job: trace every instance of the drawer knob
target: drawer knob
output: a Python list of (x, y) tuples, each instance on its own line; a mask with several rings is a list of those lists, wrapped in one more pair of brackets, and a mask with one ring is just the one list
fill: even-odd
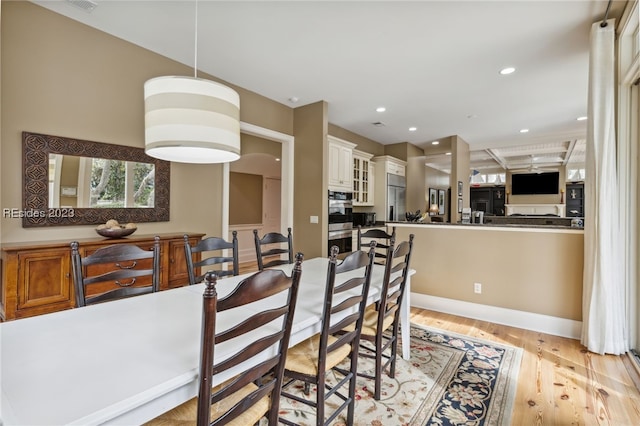
[(132, 269), (136, 267), (137, 263), (138, 262), (134, 260), (132, 264), (127, 266), (123, 265), (122, 265), (119, 263), (114, 264), (119, 268), (122, 269)]

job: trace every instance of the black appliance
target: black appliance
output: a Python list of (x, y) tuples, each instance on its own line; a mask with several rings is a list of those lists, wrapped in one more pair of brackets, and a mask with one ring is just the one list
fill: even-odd
[(548, 172), (546, 173), (536, 173), (512, 174), (512, 194), (515, 195), (542, 194), (559, 194), (559, 172)]
[(339, 253), (352, 252), (353, 206), (353, 194), (349, 192), (329, 191), (328, 216), (328, 253), (330, 253), (331, 247), (335, 245), (339, 248)]
[(361, 212), (355, 213), (354, 211), (353, 216), (353, 227), (362, 226), (362, 227), (375, 226), (376, 224), (376, 212)]

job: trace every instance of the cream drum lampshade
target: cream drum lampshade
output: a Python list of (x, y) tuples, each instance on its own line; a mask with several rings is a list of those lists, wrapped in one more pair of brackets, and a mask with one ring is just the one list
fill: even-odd
[(169, 161), (188, 163), (221, 163), (235, 161), (240, 157), (239, 95), (233, 89), (212, 81), (195, 77), (163, 76), (146, 81), (144, 87), (145, 111), (145, 152), (152, 157)]

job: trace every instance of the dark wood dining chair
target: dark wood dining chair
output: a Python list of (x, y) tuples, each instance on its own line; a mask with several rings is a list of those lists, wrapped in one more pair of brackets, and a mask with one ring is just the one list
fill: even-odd
[[(284, 369), (298, 291), (303, 255), (298, 252), (291, 277), (280, 270), (270, 270), (260, 271), (241, 281), (229, 295), (218, 300), (216, 290), (217, 275), (211, 271), (205, 274), (205, 288), (203, 299), (199, 385), (198, 396), (152, 420), (149, 425), (195, 424), (199, 426), (212, 425), (255, 425), (262, 417), (267, 417), (269, 426), (278, 424), (279, 401)], [(281, 302), (274, 302), (261, 311), (254, 313), (237, 324), (223, 324), (217, 320), (218, 313), (226, 311), (277, 295), (284, 295)], [(255, 357), (262, 359), (256, 366), (246, 368), (232, 378), (212, 388), (212, 383), (217, 383), (216, 376), (221, 373)], [(225, 360), (214, 362), (215, 347), (224, 342), (237, 347)]]
[(401, 306), (408, 276), (413, 243), (414, 234), (410, 234), (408, 241), (403, 241), (396, 246), (393, 239), (389, 248), (385, 266), (383, 285), (379, 302), (368, 306), (365, 312), (361, 335), (360, 356), (375, 359), (375, 365), (374, 374), (369, 374), (362, 372), (357, 373), (362, 377), (373, 379), (375, 384), (374, 391), (374, 400), (379, 400), (381, 396), (381, 383), (383, 371), (389, 368), (389, 377), (394, 379), (397, 353)]
[(363, 232), (361, 227), (359, 224), (357, 232), (357, 250), (362, 250), (362, 247), (369, 247), (371, 240), (376, 242), (375, 264), (383, 264), (387, 256), (387, 251), (390, 245), (391, 240), (395, 238), (395, 234), (396, 230), (394, 225), (391, 235), (380, 229), (370, 229)]
[[(259, 270), (273, 266), (293, 263), (293, 245), (291, 228), (288, 228), (288, 234), (284, 235), (280, 233), (273, 232), (265, 234), (262, 238), (259, 237), (257, 228), (253, 230), (257, 261)], [(281, 254), (287, 254), (287, 259), (282, 259)], [(286, 249), (282, 247), (283, 243), (287, 245)]]
[[(237, 231), (233, 231), (231, 243), (220, 237), (208, 237), (201, 240), (195, 245), (191, 246), (189, 242), (189, 236), (185, 233), (184, 238), (185, 255), (190, 286), (202, 282), (207, 271), (202, 271), (202, 268), (206, 266), (221, 265), (215, 270), (217, 277), (234, 276), (239, 275), (239, 253), (238, 246)], [(198, 262), (193, 260), (195, 253), (200, 253), (201, 256), (212, 254), (208, 257), (202, 257)], [(224, 256), (221, 250), (231, 250), (231, 256)], [(231, 264), (231, 269), (221, 269), (223, 263)], [(198, 271), (202, 273), (196, 275)]]
[[(369, 287), (374, 256), (374, 247), (368, 253), (361, 251), (353, 252), (337, 265), (338, 247), (333, 246), (328, 263), (325, 298), (320, 333), (296, 345), (288, 350), (285, 368), (286, 383), (281, 394), (286, 397), (315, 408), (316, 414), (316, 425), (329, 425), (347, 407), (347, 424), (352, 426), (354, 419), (356, 379), (360, 330), (362, 324)], [(304, 393), (309, 396), (311, 384), (317, 388), (316, 397), (304, 398), (286, 389), (296, 381), (302, 381), (304, 385)], [(334, 394), (342, 400), (341, 405), (325, 419), (325, 400)], [(362, 273), (336, 285), (337, 275), (363, 268)], [(340, 376), (340, 380), (332, 386), (326, 380), (327, 373), (332, 369)], [(349, 361), (349, 370), (341, 369), (339, 364), (347, 358)], [(291, 425), (296, 424), (282, 417), (279, 422)], [(354, 328), (345, 334), (344, 329), (350, 326)]]
[(102, 302), (159, 291), (160, 275), (160, 250), (159, 237), (155, 236), (153, 245), (150, 250), (146, 250), (134, 244), (122, 243), (99, 248), (93, 253), (84, 257), (80, 253), (80, 244), (76, 241), (71, 242), (71, 254), (72, 268), (75, 292), (76, 307), (81, 307)]

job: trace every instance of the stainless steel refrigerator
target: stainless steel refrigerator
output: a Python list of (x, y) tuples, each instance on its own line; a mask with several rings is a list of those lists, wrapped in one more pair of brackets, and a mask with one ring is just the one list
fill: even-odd
[(405, 216), (406, 188), (406, 180), (404, 176), (391, 174), (387, 174), (387, 215), (386, 219), (389, 221), (403, 221), (407, 218)]

